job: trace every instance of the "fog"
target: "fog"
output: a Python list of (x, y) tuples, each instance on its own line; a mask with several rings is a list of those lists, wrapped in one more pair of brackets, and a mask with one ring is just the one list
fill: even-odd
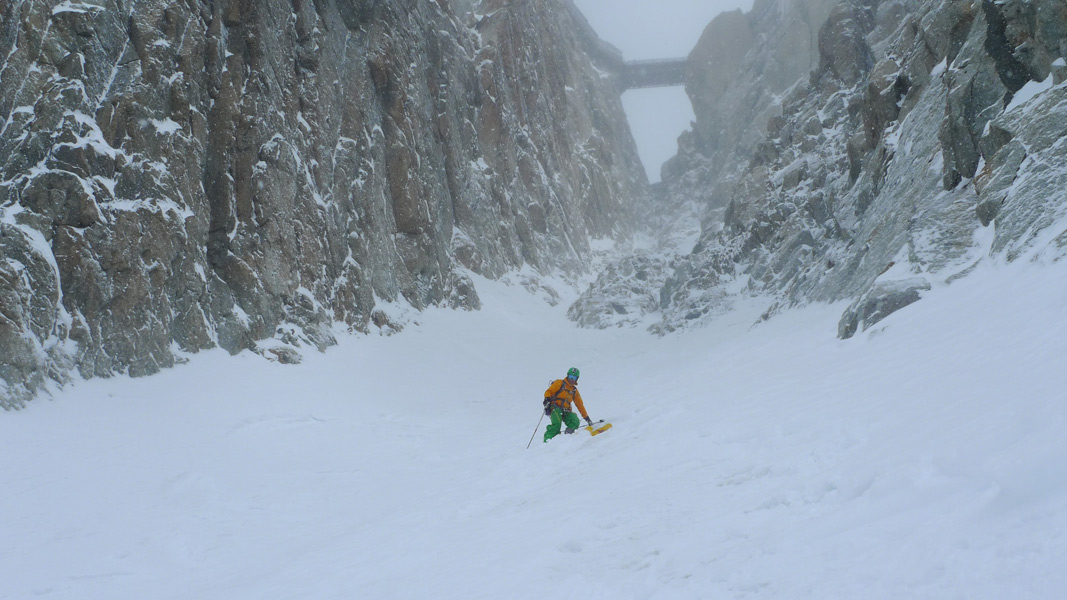
[[(574, 0), (601, 38), (621, 50), (626, 60), (637, 60), (685, 57), (692, 50), (707, 24), (721, 12), (740, 9), (746, 11), (751, 9), (754, 0), (659, 0), (653, 3), (646, 0)], [(682, 87), (632, 90), (623, 93), (622, 101), (644, 166), (651, 182), (659, 181), (661, 165), (676, 153), (678, 136), (687, 129), (695, 118), (689, 100)]]

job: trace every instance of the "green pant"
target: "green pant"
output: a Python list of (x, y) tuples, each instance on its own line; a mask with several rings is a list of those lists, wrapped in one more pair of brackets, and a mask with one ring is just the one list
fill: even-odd
[(555, 408), (550, 415), (551, 422), (547, 427), (544, 436), (544, 443), (561, 433), (561, 424), (565, 424), (568, 428), (577, 429), (580, 425), (580, 420), (577, 414), (573, 412), (567, 412), (563, 413), (559, 408)]

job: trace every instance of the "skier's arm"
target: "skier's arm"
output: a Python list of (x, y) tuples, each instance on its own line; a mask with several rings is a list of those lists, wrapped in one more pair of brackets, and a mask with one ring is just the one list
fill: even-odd
[(587, 413), (582, 400), (580, 394), (576, 388), (574, 394), (574, 403), (578, 409), (578, 410), (584, 419), (589, 420), (588, 412)]

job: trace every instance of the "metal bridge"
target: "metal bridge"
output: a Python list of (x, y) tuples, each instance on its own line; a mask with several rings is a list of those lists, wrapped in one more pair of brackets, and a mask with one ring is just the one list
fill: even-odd
[(685, 85), (686, 58), (677, 58), (675, 59), (663, 59), (632, 61), (623, 62), (620, 74), (620, 86), (621, 90), (641, 88), (680, 86)]
[(571, 1), (564, 3), (578, 27), (579, 38), (587, 54), (597, 66), (612, 74), (619, 92), (637, 88), (680, 86), (685, 84), (685, 68), (687, 60), (683, 58), (648, 60), (625, 61), (621, 52), (611, 44), (600, 39), (579, 9)]

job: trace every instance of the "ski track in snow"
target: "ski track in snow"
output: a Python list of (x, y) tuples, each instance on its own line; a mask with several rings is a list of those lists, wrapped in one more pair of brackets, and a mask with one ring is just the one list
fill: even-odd
[[(306, 353), (303, 365), (279, 366), (249, 354), (200, 353), (187, 365), (144, 379), (91, 380), (0, 419), (1, 481), (0, 598), (152, 599), (427, 598), (1058, 598), (1067, 585), (1061, 561), (1067, 554), (1067, 491), (1063, 357), (1067, 352), (1067, 265), (982, 267), (969, 277), (934, 291), (849, 341), (834, 338), (843, 304), (791, 310), (753, 328), (764, 306), (756, 302), (698, 330), (658, 339), (640, 330), (577, 331), (564, 317), (566, 303), (551, 309), (521, 289), (478, 279), (485, 308), (479, 312), (428, 311), (398, 336), (346, 337), (326, 354)], [(614, 429), (594, 439), (581, 432), (542, 444), (543, 421), (528, 451), (544, 388), (572, 365), (582, 368), (581, 390), (591, 417), (613, 421)]]

